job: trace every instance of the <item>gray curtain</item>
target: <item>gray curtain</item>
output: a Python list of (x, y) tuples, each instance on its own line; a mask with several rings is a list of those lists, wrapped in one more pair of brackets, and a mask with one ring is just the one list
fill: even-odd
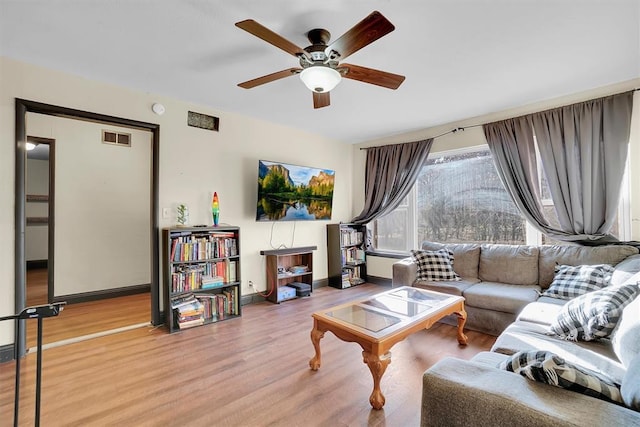
[[(619, 201), (621, 184), (627, 157), (633, 99), (633, 91), (623, 93), (499, 122), (484, 125), (484, 131), (500, 177), (517, 205), (527, 220), (544, 233), (559, 240), (589, 243), (615, 241), (614, 237), (608, 234), (615, 218)], [(558, 227), (550, 226), (542, 208), (538, 184), (537, 167), (534, 144), (534, 134), (537, 142), (541, 160), (559, 223)]]
[(367, 152), (365, 176), (365, 205), (361, 213), (351, 221), (358, 224), (365, 224), (394, 210), (409, 192), (413, 186), (432, 146), (433, 138), (416, 142), (367, 148)]

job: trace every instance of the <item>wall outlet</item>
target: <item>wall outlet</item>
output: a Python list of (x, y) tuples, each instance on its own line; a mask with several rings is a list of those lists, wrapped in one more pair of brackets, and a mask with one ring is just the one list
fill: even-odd
[(165, 219), (169, 218), (170, 212), (170, 208), (163, 208), (162, 211), (162, 218)]
[(252, 287), (253, 289), (254, 286), (252, 281), (251, 280), (249, 281), (248, 282), (249, 287)]

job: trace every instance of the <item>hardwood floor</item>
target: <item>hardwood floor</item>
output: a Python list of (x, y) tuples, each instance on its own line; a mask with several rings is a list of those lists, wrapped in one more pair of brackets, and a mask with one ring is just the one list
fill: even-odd
[[(315, 290), (311, 297), (284, 302), (279, 305), (266, 302), (243, 306), (243, 317), (171, 334), (162, 328), (146, 327), (49, 349), (43, 351), (42, 426), (198, 426), (202, 425), (245, 426), (273, 425), (278, 426), (419, 426), (422, 372), (442, 357), (453, 356), (466, 359), (491, 346), (496, 338), (468, 330), (469, 346), (461, 347), (456, 342), (456, 328), (442, 324), (412, 335), (392, 348), (392, 361), (382, 379), (381, 387), (387, 401), (383, 410), (373, 410), (368, 401), (372, 388), (372, 377), (362, 358), (358, 344), (343, 342), (328, 332), (322, 340), (322, 367), (316, 372), (309, 370), (308, 361), (315, 354), (309, 335), (312, 328), (311, 312), (376, 293), (386, 289), (377, 285), (366, 284), (346, 291), (325, 287)], [(20, 425), (33, 425), (36, 355), (28, 354), (22, 364), (20, 414)], [(0, 365), (0, 420), (11, 420), (13, 408), (14, 361)]]
[[(49, 344), (82, 336), (99, 333), (132, 325), (150, 322), (150, 293), (143, 293), (134, 295), (75, 304), (66, 305), (60, 315), (56, 317), (43, 319), (43, 344)], [(47, 304), (47, 270), (43, 269), (27, 270), (27, 306)], [(28, 321), (27, 326), (27, 348), (35, 347), (37, 343), (37, 321)]]

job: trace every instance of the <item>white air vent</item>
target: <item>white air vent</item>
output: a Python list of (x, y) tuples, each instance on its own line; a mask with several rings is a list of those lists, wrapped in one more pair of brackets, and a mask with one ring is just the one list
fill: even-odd
[(106, 144), (122, 146), (131, 147), (131, 134), (123, 133), (116, 132), (107, 130), (102, 130), (102, 142)]

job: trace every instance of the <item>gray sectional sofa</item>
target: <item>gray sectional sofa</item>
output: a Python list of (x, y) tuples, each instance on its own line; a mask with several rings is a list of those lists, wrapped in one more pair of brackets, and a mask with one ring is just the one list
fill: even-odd
[[(555, 265), (607, 264), (616, 265), (630, 256), (639, 252), (636, 247), (625, 245), (615, 245), (595, 247), (571, 246), (540, 246), (484, 244), (443, 244), (432, 242), (424, 242), (422, 246), (423, 250), (437, 250), (445, 248), (453, 253), (453, 269), (460, 277), (461, 281), (416, 281), (417, 267), (414, 261), (409, 257), (393, 264), (392, 279), (393, 286), (414, 286), (441, 292), (464, 296), (466, 309), (468, 316), (466, 328), (497, 336), (511, 324), (526, 305), (538, 300), (541, 291), (549, 287), (553, 280)], [(443, 321), (456, 325), (456, 319), (451, 318)]]
[[(640, 296), (625, 307), (611, 337), (594, 341), (572, 341), (550, 334), (549, 327), (568, 300), (531, 295), (552, 283), (555, 265), (571, 265), (608, 263), (615, 267), (609, 286), (640, 283), (640, 255), (634, 246), (583, 247), (562, 246), (446, 245), (454, 254), (454, 270), (464, 279), (456, 282), (408, 283), (438, 291), (461, 294), (467, 299), (470, 327), (499, 335), (490, 352), (480, 352), (469, 361), (445, 357), (424, 373), (421, 418), (422, 426), (467, 426), (471, 425), (518, 426), (640, 426)], [(618, 404), (536, 381), (506, 370), (501, 365), (514, 353), (533, 350), (551, 352), (563, 358), (566, 362), (592, 371), (622, 385), (621, 391), (624, 402)], [(394, 287), (411, 281), (411, 259), (406, 259), (394, 266)], [(424, 246), (434, 251), (442, 246), (429, 243)], [(473, 259), (478, 259), (478, 272), (474, 275)]]

